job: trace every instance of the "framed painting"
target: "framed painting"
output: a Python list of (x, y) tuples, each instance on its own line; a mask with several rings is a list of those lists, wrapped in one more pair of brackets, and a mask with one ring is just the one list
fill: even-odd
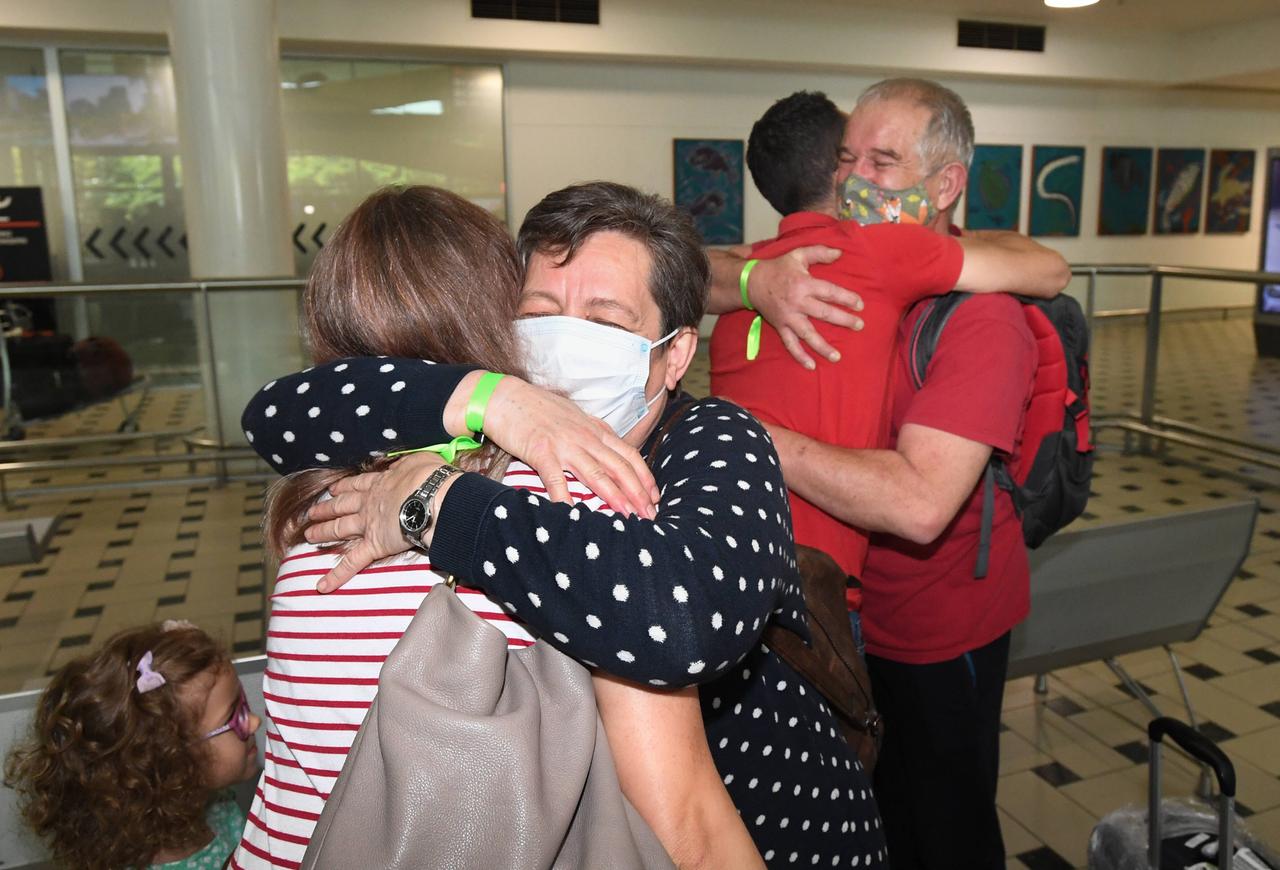
[(1029, 235), (1034, 236), (1078, 236), (1080, 231), (1080, 208), (1083, 180), (1084, 148), (1073, 146), (1034, 146), (1032, 153), (1032, 178), (1029, 215)]
[(1150, 210), (1153, 149), (1140, 147), (1104, 147), (1102, 154), (1100, 203), (1098, 221), (1098, 235), (1144, 235), (1147, 231)]
[(743, 209), (744, 143), (740, 140), (706, 139), (674, 139), (674, 201), (677, 206), (691, 215), (706, 245), (742, 244), (744, 220)]
[[(1260, 270), (1280, 273), (1280, 148), (1268, 148), (1263, 166), (1263, 208), (1260, 224), (1261, 246)], [(1259, 285), (1256, 313), (1266, 315), (1280, 315), (1280, 284)], [(1264, 331), (1255, 332), (1260, 344), (1269, 331), (1263, 320), (1255, 316), (1255, 324), (1261, 325)]]
[(1020, 217), (1021, 174), (1023, 147), (1016, 145), (991, 145), (977, 144), (974, 150), (974, 159), (970, 168), (966, 193), (964, 223), (965, 229), (985, 229), (1018, 230)]
[(1250, 228), (1251, 211), (1255, 168), (1255, 150), (1223, 150), (1215, 149), (1210, 152), (1205, 227), (1206, 233), (1247, 233)]
[(1199, 231), (1203, 188), (1205, 153), (1203, 149), (1170, 149), (1160, 148), (1157, 154), (1155, 211), (1153, 218), (1153, 231), (1157, 234), (1191, 234)]

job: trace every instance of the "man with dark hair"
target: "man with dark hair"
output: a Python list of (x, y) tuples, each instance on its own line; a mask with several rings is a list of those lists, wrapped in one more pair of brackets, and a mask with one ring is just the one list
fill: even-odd
[(754, 184), (771, 206), (784, 216), (824, 203), (831, 197), (831, 177), (842, 140), (847, 117), (823, 92), (800, 91), (774, 103), (753, 127), (748, 141), (747, 162)]

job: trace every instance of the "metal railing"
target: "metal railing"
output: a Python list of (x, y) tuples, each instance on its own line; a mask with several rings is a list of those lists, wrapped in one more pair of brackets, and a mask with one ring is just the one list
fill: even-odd
[(1161, 265), (1124, 265), (1088, 264), (1071, 266), (1072, 274), (1087, 277), (1085, 310), (1092, 329), (1096, 316), (1097, 279), (1101, 276), (1150, 277), (1147, 307), (1145, 311), (1145, 350), (1140, 405), (1137, 411), (1128, 410), (1096, 417), (1093, 421), (1094, 430), (1118, 429), (1126, 433), (1126, 446), (1130, 435), (1138, 435), (1138, 451), (1150, 454), (1153, 440), (1192, 447), (1280, 471), (1280, 448), (1260, 442), (1234, 438), (1176, 419), (1157, 415), (1155, 411), (1164, 287), (1166, 279), (1206, 280), (1252, 284), (1280, 284), (1280, 273)]
[[(198, 363), (206, 398), (206, 407), (215, 411), (204, 427), (156, 432), (126, 432), (66, 438), (44, 438), (21, 441), (0, 442), (0, 503), (8, 505), (12, 499), (53, 492), (73, 492), (103, 489), (148, 487), (158, 485), (222, 485), (231, 481), (267, 480), (275, 476), (248, 448), (227, 446), (216, 409), (220, 406), (216, 344), (210, 307), (210, 296), (223, 291), (301, 291), (306, 283), (299, 279), (268, 278), (131, 284), (16, 284), (0, 286), (0, 299), (82, 299), (127, 295), (188, 293), (199, 314), (200, 336), (209, 352)], [(8, 487), (8, 476), (16, 474), (77, 469), (167, 465), (186, 463), (187, 475), (179, 477), (151, 477), (123, 480), (93, 480), (66, 485), (47, 485), (16, 489)], [(121, 456), (93, 455), (64, 458), (10, 460), (5, 454), (63, 450), (80, 447), (134, 443), (152, 440), (155, 452)], [(186, 452), (174, 454), (160, 453), (161, 442), (181, 436)], [(200, 474), (200, 466), (212, 463), (213, 473)], [(198, 437), (206, 428), (212, 432), (213, 438)], [(232, 471), (232, 463), (242, 470)]]
[[(1096, 310), (1099, 277), (1149, 277), (1148, 304), (1144, 312), (1146, 337), (1140, 407), (1094, 418), (1095, 429), (1117, 429), (1138, 437), (1139, 449), (1150, 453), (1152, 440), (1174, 443), (1205, 450), (1280, 471), (1280, 449), (1267, 444), (1233, 438), (1178, 420), (1155, 414), (1164, 284), (1167, 279), (1206, 280), (1253, 284), (1280, 284), (1280, 273), (1140, 264), (1073, 264), (1071, 274), (1087, 278), (1085, 308), (1091, 327), (1096, 319), (1107, 314)], [(168, 484), (223, 484), (231, 480), (264, 480), (274, 476), (263, 464), (248, 472), (232, 473), (228, 463), (244, 463), (255, 458), (250, 450), (227, 447), (216, 413), (210, 422), (213, 438), (201, 439), (188, 432), (186, 453), (101, 457), (97, 462), (104, 466), (148, 466), (188, 462), (188, 476), (173, 478), (147, 478), (135, 481), (91, 481), (76, 485), (10, 490), (5, 483), (7, 474), (89, 466), (95, 457), (72, 460), (0, 461), (0, 500), (43, 492)], [(3, 285), (0, 298), (78, 298), (128, 294), (190, 293), (199, 309), (203, 340), (209, 349), (209, 359), (201, 359), (200, 366), (211, 409), (219, 407), (219, 391), (210, 297), (217, 292), (255, 290), (302, 290), (303, 280), (274, 278), (134, 284)], [(152, 437), (144, 433), (92, 436), (95, 443), (127, 442)], [(197, 463), (213, 461), (213, 474), (197, 475)]]

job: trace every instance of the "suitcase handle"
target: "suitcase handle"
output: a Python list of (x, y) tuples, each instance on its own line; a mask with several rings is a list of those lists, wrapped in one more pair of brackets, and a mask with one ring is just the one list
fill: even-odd
[(1209, 739), (1183, 722), (1169, 717), (1161, 717), (1150, 722), (1147, 729), (1149, 738), (1153, 743), (1161, 742), (1163, 737), (1168, 736), (1178, 745), (1195, 758), (1211, 767), (1215, 773), (1220, 793), (1224, 796), (1234, 798), (1236, 791), (1236, 778), (1233, 764), (1223, 751)]
[(1233, 868), (1235, 855), (1233, 823), (1236, 783), (1234, 767), (1228, 758), (1210, 739), (1179, 720), (1162, 716), (1150, 722), (1147, 729), (1150, 743), (1149, 800), (1148, 825), (1148, 866), (1154, 870), (1160, 868), (1162, 847), (1161, 780), (1161, 760), (1162, 740), (1166, 735), (1195, 758), (1211, 767), (1216, 775), (1220, 791), (1218, 813), (1218, 867)]

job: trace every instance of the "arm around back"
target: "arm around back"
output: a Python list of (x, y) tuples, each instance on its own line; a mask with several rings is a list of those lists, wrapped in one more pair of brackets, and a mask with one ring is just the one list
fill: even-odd
[[(815, 364), (805, 349), (805, 345), (829, 361), (837, 362), (841, 355), (821, 336), (810, 318), (853, 329), (862, 328), (862, 319), (852, 312), (862, 309), (863, 303), (857, 293), (825, 280), (813, 277), (809, 271), (812, 266), (834, 262), (842, 255), (839, 249), (819, 245), (795, 249), (776, 258), (759, 260), (748, 276), (747, 294), (752, 306), (777, 332), (788, 352), (805, 368), (813, 369)], [(739, 247), (728, 250), (708, 252), (712, 268), (712, 282), (707, 313), (720, 314), (744, 309), (739, 279), (751, 253), (749, 248)]]
[(966, 253), (956, 289), (975, 292), (1006, 292), (1046, 298), (1056, 296), (1071, 280), (1070, 268), (1061, 254), (1018, 233), (1003, 231), (971, 231), (957, 238)]
[(947, 528), (974, 489), (993, 450), (1012, 453), (1019, 439), (1035, 366), (1036, 347), (1017, 300), (1000, 294), (972, 297), (959, 306), (943, 331), (920, 390), (913, 389), (902, 356), (897, 360), (899, 392), (895, 397), (894, 425), (899, 432), (895, 450), (853, 450), (827, 445), (785, 430), (771, 429), (789, 487), (827, 512), (866, 530), (887, 532), (918, 543), (928, 543)]
[(433, 365), (419, 359), (371, 358), (340, 359), (268, 382), (249, 402), (241, 418), (242, 429), (254, 450), (278, 472), (284, 474), (310, 468), (357, 466), (371, 455), (404, 447), (418, 447), (450, 440), (442, 415), (452, 393), (476, 366)]
[[(440, 444), (466, 432), (466, 408), (483, 371), (476, 366), (435, 364), (419, 359), (371, 357), (338, 360), (271, 381), (252, 398), (242, 416), (242, 427), (254, 450), (280, 474), (312, 468), (356, 468), (371, 456)], [(569, 500), (564, 471), (571, 471), (616, 509), (651, 517), (657, 493), (650, 473), (636, 451), (622, 442), (606, 425), (588, 416), (566, 398), (541, 390), (515, 377), (504, 377), (494, 390), (483, 418), (486, 436), (539, 471), (552, 499)]]
[(743, 309), (739, 285), (739, 278), (743, 267), (751, 255), (751, 246), (741, 245), (723, 249), (707, 249), (706, 253), (712, 270), (712, 283), (709, 291), (707, 313), (717, 315)]
[(489, 592), (547, 639), (578, 660), (627, 679), (662, 686), (690, 685), (716, 678), (752, 648), (773, 611), (790, 600), (791, 606), (777, 617), (793, 625), (799, 618), (787, 495), (773, 448), (761, 425), (731, 403), (709, 398), (698, 402), (677, 422), (655, 453), (654, 473), (662, 493), (655, 520), (617, 516), (550, 502), (473, 474), (459, 476), (441, 503), (430, 552), (433, 565)]
[(787, 430), (770, 427), (781, 459), (788, 487), (807, 501), (850, 524), (869, 531), (885, 532), (922, 545), (932, 542), (945, 530), (973, 489), (992, 451), (990, 446), (937, 429), (909, 424), (902, 429), (897, 450), (849, 449), (827, 444)]

